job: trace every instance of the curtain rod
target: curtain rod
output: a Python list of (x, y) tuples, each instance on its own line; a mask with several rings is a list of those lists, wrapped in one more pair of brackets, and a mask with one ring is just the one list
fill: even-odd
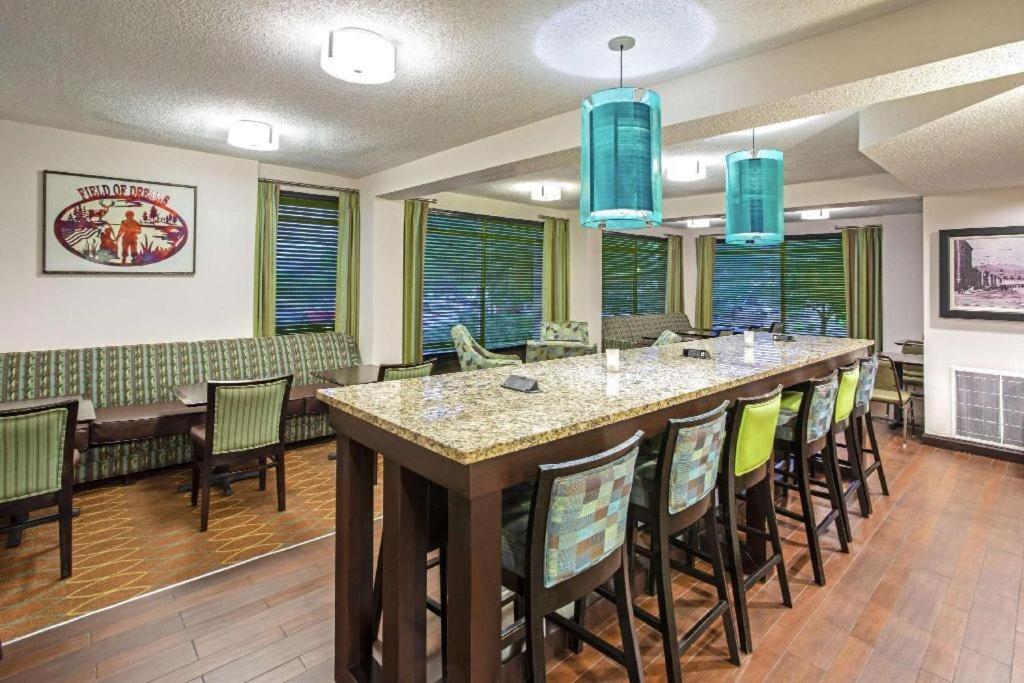
[(358, 190), (353, 188), (346, 188), (307, 183), (289, 181), (269, 178), (261, 177), (257, 179), (262, 182), (267, 182), (296, 187), (326, 190), (341, 192), (358, 192)]
[(836, 231), (840, 231), (846, 229), (862, 229), (869, 228), (884, 227), (880, 224), (873, 224), (871, 225), (847, 226), (835, 225), (833, 229)]
[(562, 220), (560, 219), (569, 220), (563, 217), (542, 214), (538, 214), (537, 218), (541, 219), (545, 219)]
[(437, 203), (438, 199), (424, 198), (409, 198), (408, 201), (415, 201), (433, 204)]

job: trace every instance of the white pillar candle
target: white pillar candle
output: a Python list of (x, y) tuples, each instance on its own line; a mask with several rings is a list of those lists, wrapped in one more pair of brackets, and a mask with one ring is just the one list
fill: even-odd
[(606, 395), (610, 397), (614, 397), (618, 395), (620, 391), (620, 376), (617, 374), (606, 374)]
[(606, 367), (608, 372), (620, 372), (620, 350), (616, 348), (606, 349), (605, 356), (606, 354)]
[(753, 347), (755, 344), (755, 338), (756, 340), (755, 331), (748, 330), (743, 332), (744, 342), (745, 347)]

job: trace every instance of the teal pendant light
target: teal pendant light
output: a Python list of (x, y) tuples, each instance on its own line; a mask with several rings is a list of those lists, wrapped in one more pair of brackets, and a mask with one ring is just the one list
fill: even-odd
[(726, 228), (725, 239), (727, 244), (766, 245), (780, 244), (784, 241), (783, 192), (783, 152), (776, 150), (758, 150), (752, 130), (752, 150), (730, 153), (725, 159), (726, 183)]
[(620, 53), (620, 86), (595, 93), (582, 102), (580, 221), (583, 226), (594, 228), (635, 229), (660, 225), (662, 221), (661, 120), (661, 96), (649, 89), (622, 87), (622, 54), (636, 44), (632, 37), (624, 36), (609, 40), (609, 48)]

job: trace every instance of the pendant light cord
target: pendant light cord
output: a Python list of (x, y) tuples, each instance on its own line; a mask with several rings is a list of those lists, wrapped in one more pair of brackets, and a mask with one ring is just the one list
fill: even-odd
[(756, 153), (756, 127), (752, 127), (752, 145), (751, 147), (752, 151)]
[(621, 43), (619, 47), (620, 57), (620, 83), (619, 87), (622, 88), (623, 86), (623, 57), (624, 49)]

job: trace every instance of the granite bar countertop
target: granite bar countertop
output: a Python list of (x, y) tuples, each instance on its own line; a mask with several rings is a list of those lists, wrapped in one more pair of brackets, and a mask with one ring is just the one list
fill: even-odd
[[(604, 353), (500, 368), (319, 390), (318, 397), (333, 408), (343, 411), (462, 464), (469, 464), (613, 423), (821, 361), (868, 349), (873, 340), (804, 336), (797, 336), (793, 342), (775, 342), (769, 333), (758, 333), (755, 348), (745, 349), (742, 335), (686, 342), (659, 347), (621, 350), (621, 372), (606, 372)], [(503, 381), (513, 373), (538, 380), (541, 392), (524, 394), (500, 387)], [(684, 358), (683, 348), (705, 348), (713, 354), (713, 359)]]

